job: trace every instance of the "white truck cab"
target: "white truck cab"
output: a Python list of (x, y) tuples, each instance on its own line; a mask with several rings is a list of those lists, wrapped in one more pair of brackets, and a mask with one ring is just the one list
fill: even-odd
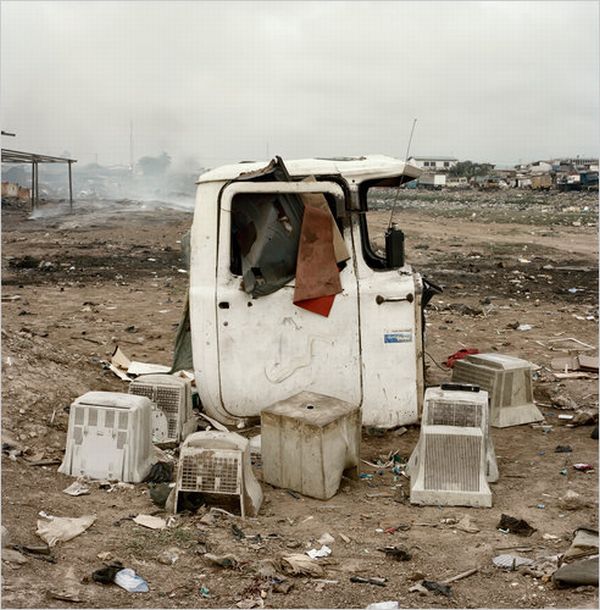
[[(285, 160), (285, 179), (275, 178), (274, 163), (243, 163), (225, 166), (204, 173), (199, 177), (191, 235), (189, 309), (192, 351), (197, 390), (206, 413), (229, 426), (259, 416), (263, 408), (305, 390), (327, 395), (361, 406), (364, 426), (386, 428), (418, 422), (423, 396), (423, 278), (402, 260), (393, 264), (392, 257), (378, 255), (371, 246), (366, 218), (368, 189), (377, 186), (398, 186), (419, 176), (420, 169), (384, 155), (357, 158)], [(299, 197), (307, 192), (324, 194), (350, 256), (340, 271), (341, 290), (327, 318), (293, 304), (295, 278), (282, 277), (280, 287), (267, 294), (248, 293), (247, 277), (239, 263), (239, 248), (236, 218), (252, 207), (254, 218), (277, 219), (288, 232), (296, 230), (282, 211), (278, 199)], [(265, 241), (278, 237), (268, 230), (266, 219), (263, 234)]]

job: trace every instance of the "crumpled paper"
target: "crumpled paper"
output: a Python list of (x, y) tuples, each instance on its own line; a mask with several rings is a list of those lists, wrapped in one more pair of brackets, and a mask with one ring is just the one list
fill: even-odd
[(50, 548), (55, 546), (57, 542), (62, 542), (70, 540), (82, 533), (92, 525), (96, 519), (96, 515), (88, 515), (77, 518), (58, 517), (44, 513), (40, 513), (41, 519), (37, 521), (37, 527), (36, 534), (46, 542)]

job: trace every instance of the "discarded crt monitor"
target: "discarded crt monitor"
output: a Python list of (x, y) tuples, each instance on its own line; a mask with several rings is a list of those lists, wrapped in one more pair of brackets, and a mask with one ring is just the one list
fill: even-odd
[(410, 501), (415, 504), (490, 507), (492, 503), (492, 495), (488, 483), (497, 480), (498, 473), (493, 445), (489, 433), (489, 420), (488, 393), (475, 388), (471, 391), (444, 386), (426, 389), (420, 437), (408, 463), (410, 478)]
[(320, 499), (328, 499), (337, 493), (344, 471), (350, 470), (354, 476), (358, 476), (361, 430), (361, 413), (360, 408), (338, 399), (310, 392), (303, 392), (268, 407), (261, 412), (261, 449), (263, 480), (271, 485), (296, 491), (302, 494)]
[(177, 376), (165, 374), (150, 374), (139, 376), (129, 384), (129, 394), (145, 396), (155, 403), (166, 416), (168, 429), (166, 437), (161, 442), (173, 441), (179, 442), (197, 429), (197, 423), (192, 410), (192, 402), (191, 385), (189, 381)]
[(58, 472), (73, 476), (85, 476), (95, 479), (118, 480), (131, 483), (141, 482), (147, 475), (152, 465), (154, 453), (152, 442), (152, 424), (151, 420), (152, 404), (148, 398), (123, 393), (109, 392), (89, 392), (73, 401), (70, 410), (66, 448), (63, 462)]
[(490, 424), (495, 427), (506, 427), (535, 422), (544, 420), (543, 416), (533, 402), (533, 395), (531, 375), (531, 365), (528, 361), (505, 355), (487, 353), (467, 356), (465, 359), (457, 361), (453, 367), (452, 382), (475, 384), (488, 392), (490, 398), (491, 408)]
[(211, 431), (201, 431), (189, 435), (181, 445), (174, 501), (174, 512), (177, 512), (180, 493), (198, 493), (204, 496), (238, 496), (242, 519), (247, 515), (254, 517), (258, 514), (263, 498), (262, 490), (252, 471), (250, 460), (249, 440), (234, 432)]

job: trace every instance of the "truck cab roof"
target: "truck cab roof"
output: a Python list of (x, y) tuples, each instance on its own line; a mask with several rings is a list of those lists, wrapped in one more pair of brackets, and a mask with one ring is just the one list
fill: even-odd
[[(405, 175), (416, 178), (422, 173), (420, 169), (401, 160), (392, 157), (381, 155), (370, 155), (359, 157), (323, 158), (314, 158), (295, 160), (283, 160), (290, 175), (295, 177), (340, 175), (349, 183), (358, 184), (366, 180), (390, 178)], [(258, 171), (266, 166), (268, 162), (261, 161), (259, 162), (244, 162), (218, 167), (201, 174), (198, 180), (198, 184), (210, 182), (224, 182), (234, 180), (247, 173)]]

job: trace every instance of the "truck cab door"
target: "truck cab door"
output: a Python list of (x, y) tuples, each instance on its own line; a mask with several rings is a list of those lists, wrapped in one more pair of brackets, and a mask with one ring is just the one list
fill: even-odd
[[(423, 286), (421, 276), (405, 263), (399, 268), (389, 268), (385, 256), (378, 255), (370, 238), (369, 229), (377, 228), (380, 236), (384, 234), (387, 217), (381, 212), (370, 212), (367, 206), (365, 189), (360, 186), (360, 211), (352, 216), (352, 233), (355, 246), (356, 274), (358, 283), (362, 363), (363, 401), (363, 422), (365, 426), (388, 428), (417, 422), (422, 404), (423, 388), (423, 360), (421, 300)], [(379, 225), (370, 226), (366, 215), (377, 214)], [(384, 250), (385, 246), (380, 238), (379, 247)]]
[[(222, 408), (232, 416), (241, 418), (256, 417), (266, 406), (305, 390), (332, 396), (358, 405), (361, 401), (361, 378), (357, 286), (354, 261), (349, 260), (340, 274), (343, 292), (336, 296), (329, 317), (324, 317), (293, 305), (294, 279), (270, 294), (254, 298), (243, 290), (241, 272), (232, 259), (232, 214), (250, 198), (262, 198), (266, 205), (273, 205), (265, 195), (283, 193), (322, 193), (328, 195), (344, 209), (344, 193), (338, 184), (331, 182), (261, 182), (241, 181), (227, 184), (220, 194), (216, 278), (216, 307), (219, 380)], [(353, 253), (350, 225), (343, 228), (348, 251)]]

